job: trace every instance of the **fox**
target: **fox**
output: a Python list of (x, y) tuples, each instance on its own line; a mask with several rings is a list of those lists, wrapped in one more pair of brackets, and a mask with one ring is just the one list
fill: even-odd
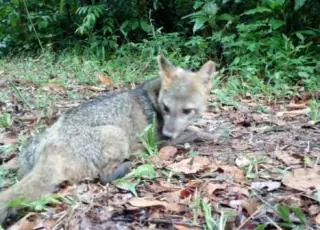
[(11, 210), (8, 206), (10, 200), (21, 198), (29, 200), (36, 200), (45, 195), (55, 192), (58, 186), (65, 182), (75, 184), (86, 178), (99, 178), (107, 183), (121, 176), (121, 164), (135, 152), (143, 150), (143, 146), (139, 140), (138, 134), (142, 132), (148, 124), (155, 123), (157, 130), (157, 139), (176, 144), (187, 142), (209, 140), (214, 138), (211, 134), (188, 128), (193, 121), (199, 117), (207, 108), (207, 99), (211, 89), (213, 75), (217, 72), (214, 61), (208, 61), (197, 71), (186, 70), (173, 64), (162, 55), (158, 55), (157, 59), (159, 70), (158, 77), (146, 81), (134, 89), (121, 92), (110, 93), (85, 102), (79, 106), (69, 110), (59, 117), (55, 123), (40, 134), (31, 138), (31, 142), (19, 155), (19, 169), (18, 176), (20, 180), (14, 185), (0, 193), (0, 224), (4, 222)]

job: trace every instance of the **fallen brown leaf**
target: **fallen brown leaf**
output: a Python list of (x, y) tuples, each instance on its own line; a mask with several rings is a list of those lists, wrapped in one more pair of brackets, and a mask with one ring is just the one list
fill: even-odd
[(292, 117), (300, 115), (306, 115), (310, 112), (310, 108), (306, 108), (306, 109), (297, 110), (289, 111), (282, 111), (277, 113), (276, 115), (282, 117), (280, 116), (285, 116)]
[(249, 193), (248, 188), (236, 186), (231, 186), (227, 188), (228, 192), (234, 193), (237, 194), (241, 194), (245, 196), (249, 197)]
[(132, 206), (144, 208), (149, 207), (159, 206), (164, 208), (168, 210), (169, 211), (176, 212), (180, 212), (186, 209), (182, 206), (178, 204), (174, 203), (170, 203), (163, 201), (156, 200), (152, 198), (140, 198), (136, 197), (131, 199), (130, 198), (129, 202)]
[(40, 224), (41, 220), (40, 219), (40, 215), (37, 213), (29, 213), (8, 229), (11, 230), (31, 230), (36, 229), (36, 227)]
[(248, 144), (244, 142), (239, 141), (241, 140), (234, 139), (232, 140), (231, 141), (231, 147), (236, 150), (241, 151), (245, 150), (249, 148)]
[(172, 165), (167, 166), (167, 168), (175, 172), (177, 172), (187, 174), (192, 174), (202, 170), (206, 168), (210, 163), (209, 159), (206, 157), (196, 156), (196, 157), (188, 159), (185, 159), (179, 162), (171, 164)]
[(172, 159), (175, 154), (177, 153), (178, 149), (176, 147), (172, 146), (165, 146), (161, 148), (158, 154), (159, 158), (164, 161), (168, 161)]
[(40, 86), (41, 89), (46, 91), (60, 93), (65, 93), (66, 91), (66, 90), (63, 86), (56, 83), (46, 83), (48, 84), (44, 84)]
[(301, 162), (300, 160), (295, 158), (287, 153), (288, 152), (276, 150), (274, 154), (276, 157), (277, 158), (287, 165), (289, 165), (300, 164)]
[(248, 213), (250, 215), (257, 211), (260, 206), (260, 204), (257, 199), (255, 199), (249, 198), (242, 202), (242, 205), (243, 207)]
[(320, 166), (313, 168), (303, 168), (295, 169), (292, 174), (288, 174), (283, 177), (282, 182), (287, 186), (294, 189), (307, 192), (308, 191), (310, 191), (310, 189), (320, 189)]
[(18, 169), (19, 167), (19, 162), (17, 157), (15, 157), (11, 159), (7, 162), (1, 165), (1, 168), (8, 169)]
[(86, 91), (101, 92), (106, 91), (106, 89), (102, 87), (93, 86), (87, 85), (83, 86), (79, 86), (78, 89), (80, 92), (82, 91)]
[(291, 103), (287, 105), (287, 110), (297, 110), (306, 109), (307, 107), (306, 103), (301, 103), (297, 104), (295, 103)]
[(245, 180), (245, 176), (243, 171), (237, 167), (235, 166), (227, 165), (223, 165), (218, 167), (221, 169), (222, 169), (224, 174), (226, 174), (226, 175), (231, 177), (235, 180), (239, 182), (244, 182)]
[(178, 230), (199, 230), (202, 228), (195, 226), (188, 226), (181, 224), (174, 224), (175, 229)]
[(108, 85), (112, 85), (113, 83), (113, 82), (110, 78), (110, 77), (104, 74), (97, 74), (97, 76), (101, 84), (106, 86)]
[(1, 135), (0, 136), (0, 144), (4, 144), (5, 145), (10, 144), (14, 144), (18, 142), (18, 137), (16, 136), (7, 136), (3, 134)]
[(160, 186), (168, 190), (177, 190), (181, 189), (181, 187), (177, 185), (174, 185), (164, 180), (160, 180), (159, 183)]
[(205, 185), (205, 190), (206, 190), (208, 195), (212, 195), (216, 190), (223, 190), (227, 188), (227, 184), (213, 183), (209, 183)]
[(320, 225), (320, 213), (315, 217), (315, 221), (317, 225)]

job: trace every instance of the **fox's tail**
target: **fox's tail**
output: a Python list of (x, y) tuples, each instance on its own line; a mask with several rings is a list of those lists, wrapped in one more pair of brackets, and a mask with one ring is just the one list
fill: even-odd
[(32, 200), (37, 199), (44, 195), (52, 192), (55, 190), (56, 186), (60, 184), (63, 180), (59, 174), (55, 171), (54, 167), (44, 168), (39, 165), (35, 165), (31, 172), (30, 172), (19, 182), (0, 194), (0, 226), (7, 216), (10, 208), (8, 205), (9, 202), (14, 199), (21, 198), (28, 200)]

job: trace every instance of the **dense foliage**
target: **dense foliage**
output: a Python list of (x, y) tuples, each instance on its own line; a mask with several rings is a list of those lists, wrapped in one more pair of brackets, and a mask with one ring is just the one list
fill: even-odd
[[(0, 0), (0, 55), (22, 51), (45, 50), (49, 49), (55, 51), (69, 49), (79, 52), (96, 56), (101, 60), (107, 60), (114, 56), (129, 50), (140, 48), (145, 49), (148, 55), (155, 55), (160, 52), (170, 53), (173, 58), (177, 54), (185, 57), (183, 61), (189, 65), (196, 66), (208, 58), (214, 58), (223, 68), (221, 73), (227, 73), (232, 84), (239, 91), (243, 93), (250, 89), (257, 93), (265, 93), (276, 94), (285, 90), (286, 85), (295, 86), (304, 86), (309, 90), (316, 90), (320, 88), (318, 79), (320, 75), (319, 51), (320, 31), (320, 2), (316, 0), (198, 0), (194, 1), (180, 0), (135, 0), (131, 1), (121, 0), (62, 0), (58, 1), (46, 0)], [(272, 85), (275, 90), (269, 93), (268, 85)]]

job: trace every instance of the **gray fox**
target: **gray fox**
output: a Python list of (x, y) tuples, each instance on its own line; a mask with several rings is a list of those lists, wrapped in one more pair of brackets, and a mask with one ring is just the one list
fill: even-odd
[(94, 99), (68, 111), (59, 118), (53, 125), (38, 136), (34, 137), (31, 142), (20, 155), (20, 164), (19, 175), (22, 179), (16, 184), (0, 194), (0, 225), (4, 220), (8, 213), (7, 203), (12, 199), (23, 198), (30, 200), (39, 198), (43, 195), (54, 192), (58, 185), (66, 181), (74, 184), (85, 178), (97, 178), (103, 169), (106, 182), (118, 177), (112, 173), (119, 171), (118, 166), (133, 153), (143, 148), (137, 136), (149, 124), (155, 119), (158, 131), (158, 138), (176, 143), (180, 143), (211, 138), (210, 134), (202, 133), (187, 129), (191, 122), (206, 110), (207, 98), (211, 88), (212, 77), (215, 72), (215, 64), (211, 60), (204, 64), (198, 72), (191, 72), (175, 66), (163, 56), (158, 56), (159, 72), (159, 77), (145, 82), (135, 89), (124, 92), (114, 93)]

